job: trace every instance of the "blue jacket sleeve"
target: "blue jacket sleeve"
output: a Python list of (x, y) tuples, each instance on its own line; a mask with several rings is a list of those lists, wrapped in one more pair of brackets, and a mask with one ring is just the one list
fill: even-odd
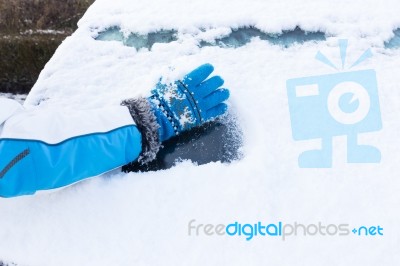
[(136, 126), (132, 125), (119, 128), (106, 132), (93, 133), (85, 135), (73, 137), (56, 144), (51, 144), (41, 141), (34, 140), (4, 139), (0, 139), (0, 152), (1, 156), (0, 167), (0, 196), (5, 197), (11, 197), (23, 195), (33, 194), (38, 190), (47, 190), (62, 187), (82, 180), (89, 177), (96, 176), (135, 160), (138, 156), (140, 152), (141, 136)]
[(130, 111), (131, 107), (118, 106), (98, 109), (77, 111), (73, 110), (62, 110), (47, 108), (38, 108), (30, 110), (21, 110), (14, 114), (0, 125), (0, 197), (10, 197), (33, 194), (39, 190), (46, 190), (58, 188), (80, 181), (89, 177), (96, 176), (136, 160), (142, 152), (143, 146), (142, 133)]

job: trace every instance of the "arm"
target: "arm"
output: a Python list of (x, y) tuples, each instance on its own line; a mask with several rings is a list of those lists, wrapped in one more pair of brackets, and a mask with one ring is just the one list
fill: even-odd
[(136, 160), (145, 163), (154, 160), (162, 142), (172, 137), (212, 119), (224, 113), (227, 107), (223, 102), (229, 97), (229, 92), (225, 89), (218, 89), (224, 81), (219, 77), (214, 77), (204, 81), (214, 69), (208, 64), (202, 66), (185, 76), (183, 80), (168, 84), (159, 83), (152, 91), (152, 95), (148, 98), (129, 99), (122, 102), (122, 106), (108, 107), (92, 110), (60, 110), (52, 108), (38, 108), (18, 112), (4, 122), (0, 129), (0, 196), (5, 197), (33, 194), (38, 190), (46, 190), (62, 187), (79, 181), (89, 177), (96, 176)]
[(57, 188), (77, 182), (88, 177), (95, 176), (123, 165), (136, 159), (141, 151), (142, 136), (127, 108), (123, 106), (117, 106), (91, 110), (59, 110), (51, 108), (38, 108), (19, 112), (11, 117), (3, 124), (0, 136), (0, 195), (4, 197), (32, 194), (39, 190), (45, 190)]

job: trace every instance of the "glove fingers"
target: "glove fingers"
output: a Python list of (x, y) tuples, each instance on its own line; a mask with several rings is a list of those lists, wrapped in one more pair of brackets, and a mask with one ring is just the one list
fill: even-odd
[(205, 120), (209, 120), (217, 117), (224, 114), (227, 111), (228, 107), (225, 103), (221, 103), (216, 106), (206, 111), (206, 115)]
[(210, 94), (215, 90), (224, 84), (224, 80), (219, 76), (215, 76), (201, 83), (198, 87), (195, 92), (196, 96), (198, 95), (201, 98), (203, 98)]
[(216, 106), (229, 98), (230, 92), (229, 94), (229, 90), (225, 89), (217, 89), (209, 95), (202, 100), (200, 104), (202, 110), (208, 110)]
[(199, 84), (204, 80), (213, 72), (214, 68), (211, 64), (204, 64), (202, 65), (186, 75), (182, 81), (187, 87), (195, 86)]

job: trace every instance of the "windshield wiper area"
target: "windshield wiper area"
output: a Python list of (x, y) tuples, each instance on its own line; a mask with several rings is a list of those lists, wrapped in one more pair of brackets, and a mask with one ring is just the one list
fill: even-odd
[[(297, 27), (292, 30), (286, 30), (278, 34), (266, 33), (254, 27), (241, 27), (243, 28), (233, 29), (231, 33), (223, 37), (215, 39), (215, 41), (208, 42), (201, 40), (199, 42), (199, 47), (214, 46), (218, 46), (222, 48), (237, 48), (245, 45), (250, 42), (253, 38), (258, 38), (269, 42), (275, 45), (279, 45), (286, 48), (294, 44), (301, 44), (310, 41), (322, 41), (326, 40), (325, 33), (321, 32), (322, 31), (309, 32), (303, 30), (299, 27)], [(177, 40), (177, 30), (162, 30), (155, 32), (151, 32), (144, 35), (133, 33), (129, 34), (129, 36), (124, 36), (119, 27), (112, 27), (98, 34), (95, 40), (110, 41), (121, 41), (125, 46), (134, 47), (138, 50), (142, 48), (146, 48), (150, 50), (155, 43), (169, 43)]]
[(137, 33), (132, 33), (127, 37), (121, 32), (119, 27), (113, 27), (99, 33), (95, 40), (110, 41), (118, 41), (122, 42), (125, 46), (134, 47), (138, 50), (144, 48), (150, 49), (156, 43), (169, 43), (177, 40), (176, 35), (177, 31), (173, 30), (162, 30), (155, 32), (151, 32), (145, 35), (135, 34)]
[(326, 40), (325, 34), (322, 32), (307, 32), (298, 27), (292, 30), (286, 30), (279, 34), (269, 34), (262, 31), (254, 27), (244, 27), (233, 30), (228, 36), (222, 38), (216, 39), (214, 43), (201, 42), (200, 46), (212, 46), (217, 45), (221, 47), (230, 47), (237, 48), (247, 44), (254, 38), (258, 38), (269, 42), (272, 44), (282, 46), (286, 48), (294, 44), (299, 43), (301, 44), (307, 41), (322, 41)]

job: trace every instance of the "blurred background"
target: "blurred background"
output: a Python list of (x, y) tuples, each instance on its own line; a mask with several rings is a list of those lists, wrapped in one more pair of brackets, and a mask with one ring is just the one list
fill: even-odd
[(95, 0), (0, 0), (0, 93), (13, 94), (27, 94), (35, 83), (40, 72), (51, 57), (60, 43), (76, 29), (78, 20), (81, 18), (87, 9)]

